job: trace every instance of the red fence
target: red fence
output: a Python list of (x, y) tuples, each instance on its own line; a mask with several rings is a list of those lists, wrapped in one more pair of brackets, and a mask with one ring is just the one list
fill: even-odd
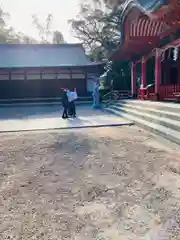
[(180, 93), (180, 84), (175, 84), (177, 85), (161, 85), (159, 89), (159, 97), (160, 99), (159, 100), (173, 99), (172, 100), (175, 98), (175, 94)]
[(150, 85), (144, 88), (140, 89), (138, 89), (137, 99), (138, 97), (138, 99), (147, 100), (151, 100), (153, 95), (154, 95), (155, 89), (154, 90), (154, 85)]
[[(159, 90), (159, 99), (160, 101), (167, 100), (175, 100), (178, 94), (179, 96), (180, 94), (180, 84), (175, 84), (177, 85), (160, 85)], [(154, 100), (158, 98), (155, 98), (155, 91), (154, 86), (150, 86), (152, 87), (148, 87), (141, 89), (138, 90), (137, 98), (139, 99), (146, 100)]]

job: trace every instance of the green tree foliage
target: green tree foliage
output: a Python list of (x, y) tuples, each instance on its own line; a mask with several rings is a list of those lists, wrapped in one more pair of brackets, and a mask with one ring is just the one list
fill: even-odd
[(130, 66), (128, 61), (113, 61), (110, 67), (108, 67), (108, 69), (106, 73), (106, 78), (104, 78), (104, 86), (111, 86), (113, 82), (113, 89), (118, 90), (130, 90), (131, 86), (131, 75)]
[(131, 71), (130, 67), (129, 62), (125, 61), (114, 61), (112, 65), (112, 69), (111, 73), (113, 78), (114, 85), (114, 89), (121, 90), (126, 90), (131, 89)]
[[(7, 43), (11, 44), (15, 43), (22, 44), (32, 44), (40, 42), (30, 36), (28, 36), (20, 32), (16, 32), (11, 26), (8, 26), (7, 21), (10, 17), (10, 14), (6, 13), (0, 6), (0, 44)], [(39, 33), (40, 39), (41, 39), (40, 43), (53, 43), (58, 44), (63, 43), (65, 42), (62, 33), (58, 31), (52, 31), (52, 24), (53, 18), (51, 14), (48, 14), (46, 18), (44, 23), (41, 23), (36, 15), (33, 15), (33, 23), (36, 27)]]
[(65, 41), (62, 33), (58, 31), (54, 31), (53, 34), (53, 38), (52, 42), (55, 44), (65, 43)]
[(10, 43), (19, 42), (19, 40), (13, 28), (8, 26), (7, 23), (7, 21), (10, 16), (8, 13), (4, 12), (2, 8), (0, 6), (0, 41), (1, 45), (3, 43)]
[[(79, 15), (75, 19), (71, 19), (69, 22), (72, 28), (75, 37), (79, 39), (84, 45), (91, 60), (107, 60), (109, 55), (120, 43), (121, 39), (122, 9), (120, 1), (116, 0), (86, 0), (81, 3)], [(130, 72), (131, 74), (129, 63), (125, 61), (113, 61), (110, 69), (105, 69), (107, 72), (102, 78), (104, 82), (104, 87), (110, 86), (113, 82), (114, 89), (127, 90), (131, 88), (131, 79)]]
[(91, 58), (91, 59), (98, 60), (107, 59), (108, 54), (112, 51), (112, 49), (116, 48), (120, 41), (120, 31), (121, 19), (122, 9), (117, 5), (115, 6), (109, 3), (109, 1), (94, 1), (87, 2), (80, 4), (80, 11), (78, 16), (74, 19), (69, 20), (69, 24), (70, 24), (73, 31), (74, 36), (82, 42)]
[(52, 28), (52, 15), (50, 14), (48, 14), (46, 18), (44, 23), (41, 23), (37, 15), (33, 15), (32, 17), (33, 19), (33, 23), (38, 31), (39, 35), (40, 38), (42, 43), (49, 43), (50, 39), (51, 34), (52, 36), (51, 26)]
[(40, 22), (40, 21), (37, 15), (33, 15), (32, 17), (33, 19), (33, 23), (38, 31), (40, 39), (41, 39), (41, 43), (51, 43), (58, 44), (66, 42), (64, 40), (63, 34), (59, 31), (53, 31), (52, 28), (53, 18), (52, 14), (48, 14), (44, 22)]
[(19, 39), (19, 43), (26, 44), (34, 44), (39, 42), (35, 39), (20, 32), (16, 34), (18, 39)]
[(14, 29), (12, 27), (8, 26), (7, 21), (10, 16), (8, 13), (4, 12), (2, 8), (0, 6), (0, 42), (1, 44), (10, 43), (8, 44), (15, 43), (31, 43), (36, 41), (32, 38), (25, 35), (21, 33), (16, 33)]

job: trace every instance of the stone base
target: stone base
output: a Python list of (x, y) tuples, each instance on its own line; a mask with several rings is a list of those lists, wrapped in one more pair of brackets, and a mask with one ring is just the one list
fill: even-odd
[(137, 94), (135, 93), (133, 94), (132, 95), (132, 99), (137, 99)]

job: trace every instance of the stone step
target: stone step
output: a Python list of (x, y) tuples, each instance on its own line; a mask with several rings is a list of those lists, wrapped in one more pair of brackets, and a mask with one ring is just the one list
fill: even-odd
[(179, 131), (180, 129), (180, 121), (173, 120), (170, 118), (166, 117), (161, 117), (157, 116), (154, 114), (149, 114), (142, 111), (140, 111), (132, 109), (126, 110), (125, 108), (121, 108), (117, 106), (111, 106), (111, 108), (121, 112), (128, 113), (134, 116), (138, 117), (147, 121), (153, 122), (154, 123), (158, 123), (158, 124), (168, 128), (172, 128), (174, 130)]
[(125, 113), (121, 111), (113, 109), (110, 107), (106, 109), (109, 112), (114, 114), (125, 118), (130, 120), (135, 123), (139, 126), (156, 134), (158, 134), (165, 138), (178, 144), (180, 144), (180, 131), (177, 131), (170, 128), (165, 127), (157, 123), (156, 123), (142, 119), (139, 117), (137, 117), (129, 113)]
[(113, 106), (117, 108), (118, 107), (127, 111), (135, 110), (141, 112), (153, 115), (153, 114), (159, 117), (168, 118), (172, 119), (173, 120), (180, 121), (180, 110), (178, 114), (178, 112), (168, 111), (170, 109), (165, 110), (161, 110), (154, 108), (153, 107), (148, 105), (149, 106), (145, 107), (141, 105), (132, 104), (130, 103), (124, 104), (120, 102), (116, 103), (115, 105), (115, 103), (111, 104), (111, 107), (113, 107)]
[(134, 106), (140, 106), (144, 108), (150, 107), (151, 108), (164, 111), (172, 112), (176, 113), (180, 113), (180, 104), (176, 103), (158, 102), (151, 101), (135, 100), (123, 100), (121, 101), (117, 101), (114, 103), (119, 104), (130, 104)]

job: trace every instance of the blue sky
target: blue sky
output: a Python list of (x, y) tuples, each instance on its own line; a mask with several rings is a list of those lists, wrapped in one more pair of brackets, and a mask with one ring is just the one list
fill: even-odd
[(33, 37), (38, 38), (38, 34), (35, 28), (32, 23), (32, 15), (37, 14), (40, 18), (43, 21), (49, 12), (53, 15), (53, 28), (62, 32), (66, 41), (71, 42), (77, 42), (77, 40), (73, 38), (71, 33), (70, 28), (67, 23), (68, 19), (72, 18), (76, 16), (78, 12), (78, 8), (79, 0), (42, 0), (1, 0), (1, 5), (6, 12), (10, 13), (11, 17), (9, 21), (9, 24), (14, 27), (16, 31), (20, 31), (28, 35)]

